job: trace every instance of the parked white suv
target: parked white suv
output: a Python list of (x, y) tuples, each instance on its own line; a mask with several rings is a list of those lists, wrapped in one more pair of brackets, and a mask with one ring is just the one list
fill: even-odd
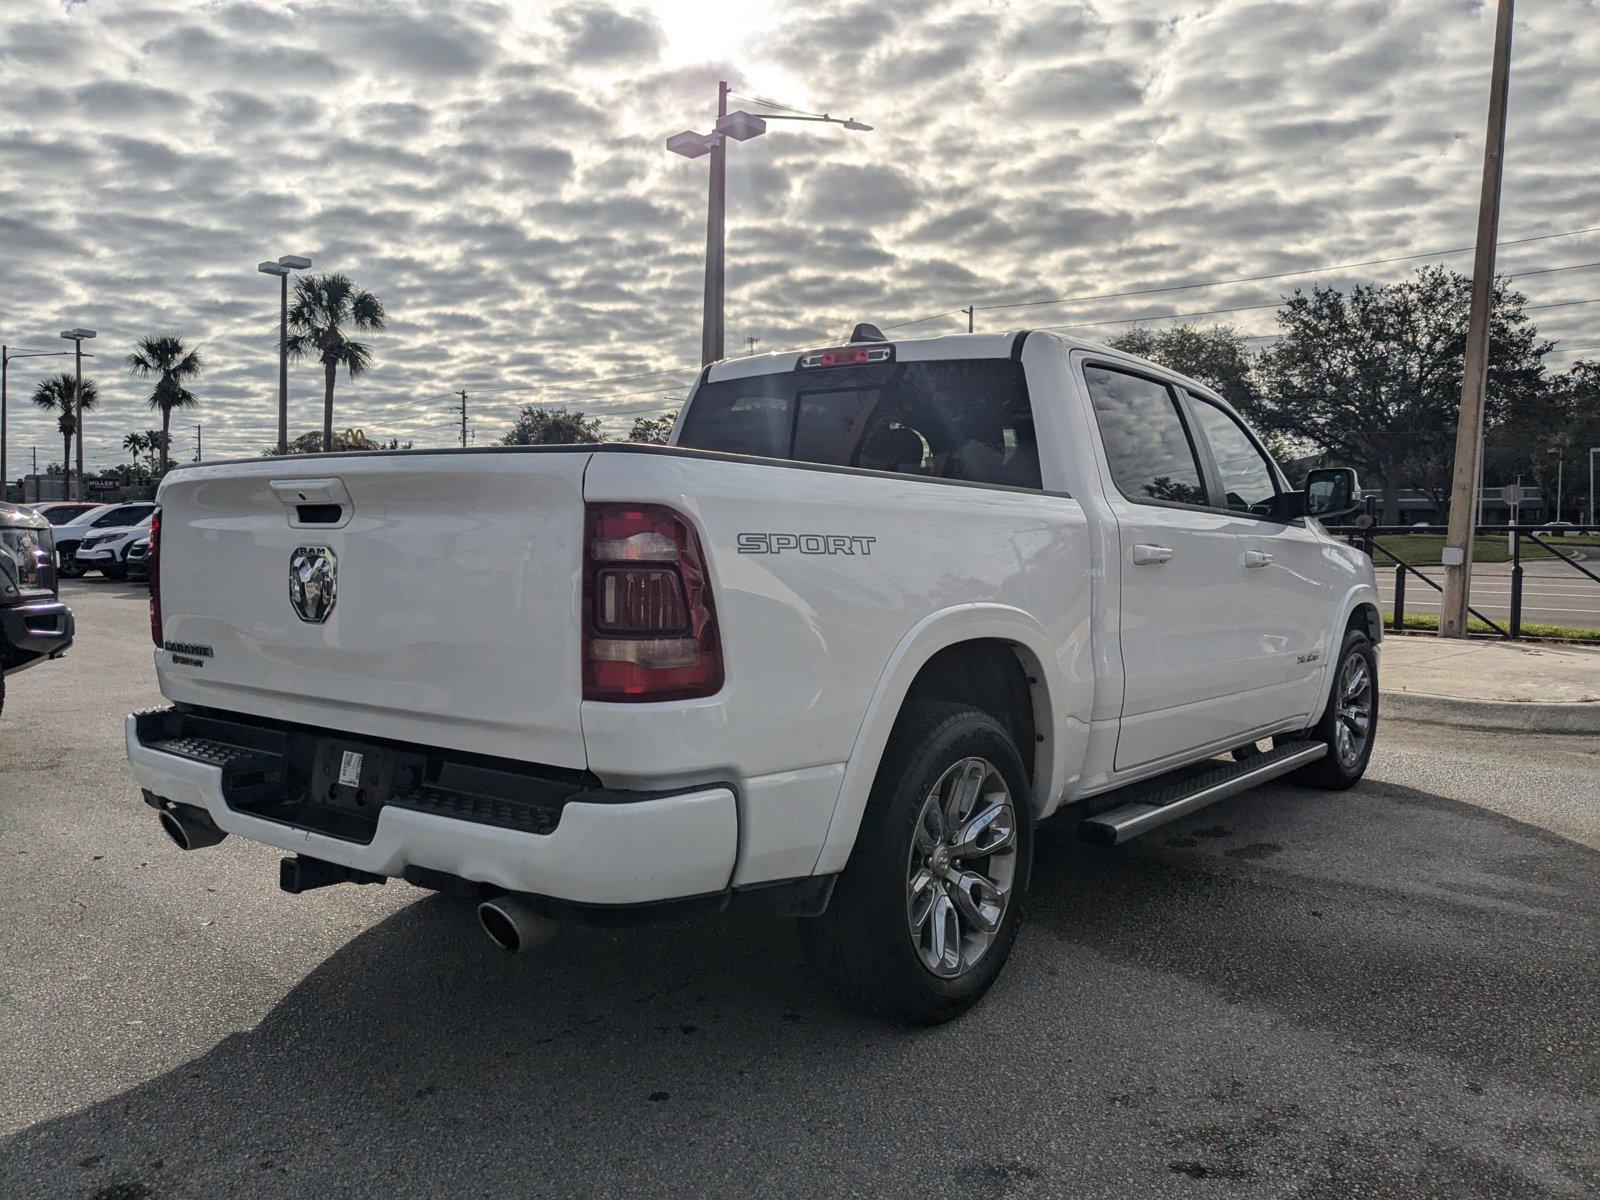
[(108, 578), (119, 579), (126, 577), (129, 550), (136, 543), (147, 538), (152, 519), (149, 514), (135, 525), (97, 530), (89, 534), (78, 543), (74, 558), (76, 565), (84, 571), (97, 569)]
[(1011, 951), (1038, 822), (1053, 815), (1108, 846), (1278, 774), (1321, 787), (1349, 787), (1365, 771), (1377, 723), (1378, 594), (1370, 561), (1306, 515), (1354, 512), (1359, 492), (1349, 470), (1314, 471), (1304, 492), (1291, 488), (1255, 436), (1215, 392), (1146, 361), (1054, 334), (970, 335), (890, 343), (864, 325), (847, 346), (723, 361), (704, 370), (667, 446), (619, 444), (322, 455), (176, 468), (161, 485), (151, 584), (157, 677), (173, 707), (128, 718), (132, 773), (180, 847), (208, 846), (231, 832), (287, 850), (279, 881), (288, 890), (399, 877), (476, 901), (489, 934), (513, 950), (539, 939), (554, 920), (757, 902), (797, 911), (811, 958), (844, 995), (870, 1011), (920, 1023), (949, 1019), (983, 995)]
[(91, 536), (136, 525), (151, 515), (156, 507), (154, 502), (142, 501), (100, 505), (57, 527), (54, 532), (60, 573), (63, 577), (75, 578), (84, 574), (88, 567), (76, 561), (76, 553), (81, 542)]

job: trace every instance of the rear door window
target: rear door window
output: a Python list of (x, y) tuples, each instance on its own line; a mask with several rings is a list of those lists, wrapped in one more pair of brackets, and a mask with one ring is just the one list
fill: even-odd
[(1175, 398), (1166, 385), (1144, 377), (1100, 366), (1087, 365), (1083, 371), (1114, 482), (1123, 495), (1132, 500), (1206, 505), (1207, 497), (1199, 461)]
[(704, 384), (695, 395), (676, 443), (680, 446), (946, 479), (1038, 489), (1042, 486), (1034, 423), (1022, 366), (1007, 358), (900, 363), (802, 370)]

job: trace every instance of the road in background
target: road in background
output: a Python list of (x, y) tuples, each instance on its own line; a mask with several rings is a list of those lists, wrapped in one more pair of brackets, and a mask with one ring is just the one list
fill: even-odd
[(1487, 734), (1386, 723), (1367, 782), (1341, 795), (1270, 785), (1111, 852), (1081, 847), (1063, 825), (1042, 831), (1029, 911), (1012, 963), (982, 1007), (944, 1029), (906, 1032), (844, 1011), (802, 966), (786, 922), (751, 915), (615, 932), (575, 930), (520, 958), (491, 947), (466, 906), (397, 883), (286, 896), (275, 888), (277, 851), (237, 839), (185, 856), (162, 836), (123, 767), (121, 715), (156, 702), (141, 590), (90, 579), (66, 586), (81, 632), (68, 658), (12, 678), (0, 747), (0, 1195), (38, 1197), (603, 1195), (1344, 1196), (1592, 1196), (1598, 1064), (1594, 989), (1600, 740)]
[[(1600, 630), (1600, 582), (1587, 578), (1568, 565), (1546, 559), (1524, 562), (1522, 621)], [(1473, 570), (1470, 598), (1473, 607), (1501, 624), (1509, 619), (1511, 564), (1476, 564)], [(1411, 575), (1406, 581), (1405, 612), (1438, 615), (1441, 594)], [(1392, 611), (1395, 575), (1393, 564), (1385, 564), (1380, 554), (1375, 560), (1379, 590), (1386, 611)], [(1416, 569), (1442, 586), (1444, 568), (1435, 566)], [(1587, 569), (1600, 575), (1600, 558), (1583, 562)]]

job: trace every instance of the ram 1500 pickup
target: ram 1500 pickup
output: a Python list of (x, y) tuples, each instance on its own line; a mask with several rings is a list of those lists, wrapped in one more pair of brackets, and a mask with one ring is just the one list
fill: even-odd
[(918, 1023), (952, 1018), (984, 994), (1012, 950), (1038, 823), (1052, 817), (1109, 846), (1279, 774), (1321, 788), (1347, 788), (1365, 771), (1377, 725), (1378, 596), (1369, 559), (1325, 532), (1318, 518), (1355, 511), (1354, 473), (1325, 469), (1294, 490), (1253, 432), (1215, 391), (1144, 360), (1046, 332), (891, 341), (860, 325), (847, 345), (717, 362), (702, 371), (667, 446), (604, 444), (339, 454), (179, 467), (163, 481), (151, 544), (152, 630), (160, 688), (172, 707), (130, 716), (125, 737), (134, 776), (177, 844), (194, 849), (233, 833), (286, 850), (279, 881), (288, 890), (396, 877), (474, 900), (487, 933), (512, 950), (540, 940), (557, 922), (763, 903), (796, 911), (809, 957), (845, 997), (871, 1012)]

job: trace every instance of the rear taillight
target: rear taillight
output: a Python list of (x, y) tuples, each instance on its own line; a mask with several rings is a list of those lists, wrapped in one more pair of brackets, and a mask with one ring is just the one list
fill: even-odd
[(668, 507), (647, 504), (593, 503), (586, 506), (583, 638), (585, 700), (640, 702), (703, 697), (719, 691), (723, 681), (723, 662), (713, 600), (700, 541), (686, 518)]
[(152, 515), (149, 537), (148, 564), (148, 577), (150, 596), (150, 631), (153, 644), (159, 649), (164, 647), (160, 594), (159, 553), (161, 518), (160, 510), (156, 510)]

